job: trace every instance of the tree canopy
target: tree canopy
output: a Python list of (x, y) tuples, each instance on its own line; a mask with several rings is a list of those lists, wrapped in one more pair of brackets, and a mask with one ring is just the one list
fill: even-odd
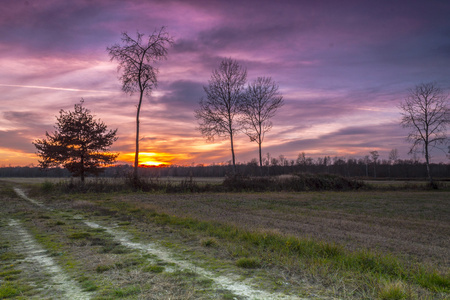
[(113, 163), (119, 155), (117, 154), (108, 152), (110, 147), (117, 139), (116, 135), (117, 129), (108, 131), (106, 125), (100, 120), (96, 120), (87, 108), (83, 107), (83, 100), (78, 104), (74, 104), (74, 111), (69, 111), (61, 110), (55, 126), (56, 131), (52, 133), (46, 132), (46, 138), (42, 139), (37, 139), (33, 143), (37, 149), (37, 154), (40, 158), (39, 163), (40, 167), (44, 169), (52, 167), (63, 167), (70, 171), (74, 176), (81, 177), (82, 182), (88, 173), (96, 175), (103, 171), (103, 166), (107, 166)]

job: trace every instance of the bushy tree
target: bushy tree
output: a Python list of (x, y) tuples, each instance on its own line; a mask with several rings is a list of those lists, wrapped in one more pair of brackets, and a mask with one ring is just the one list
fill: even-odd
[(120, 79), (122, 83), (122, 90), (130, 95), (139, 91), (139, 99), (137, 107), (136, 122), (135, 153), (134, 170), (133, 177), (136, 182), (138, 178), (139, 148), (139, 120), (142, 101), (144, 94), (149, 95), (152, 90), (157, 87), (157, 77), (158, 69), (153, 65), (158, 61), (165, 59), (168, 53), (168, 47), (173, 44), (173, 39), (163, 26), (159, 31), (155, 31), (148, 38), (144, 38), (144, 34), (138, 32), (135, 39), (129, 36), (126, 32), (122, 33), (122, 44), (116, 44), (107, 48), (111, 60), (115, 60), (119, 62), (118, 70), (121, 74)]
[(74, 176), (81, 177), (81, 181), (84, 182), (85, 177), (88, 173), (96, 175), (103, 171), (102, 167), (112, 164), (116, 159), (119, 154), (109, 153), (109, 148), (117, 139), (116, 135), (117, 129), (108, 131), (106, 126), (101, 120), (96, 120), (89, 110), (83, 107), (83, 99), (79, 104), (75, 104), (74, 111), (67, 111), (61, 110), (55, 127), (56, 131), (50, 134), (46, 131), (46, 138), (42, 139), (38, 139), (33, 142), (38, 151), (37, 153), (40, 158), (39, 163), (40, 167), (44, 169), (52, 167), (63, 167), (70, 171)]

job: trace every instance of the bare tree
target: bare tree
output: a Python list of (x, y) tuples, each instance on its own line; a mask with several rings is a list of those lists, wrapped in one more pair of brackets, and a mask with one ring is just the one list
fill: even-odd
[(394, 165), (398, 160), (399, 156), (398, 155), (398, 150), (395, 148), (391, 150), (389, 154), (389, 159)]
[(208, 82), (208, 86), (204, 86), (204, 90), (206, 94), (206, 99), (202, 98), (199, 103), (200, 108), (195, 111), (195, 116), (199, 123), (199, 129), (202, 135), (206, 137), (208, 141), (213, 141), (215, 136), (226, 138), (230, 138), (233, 169), (233, 173), (236, 174), (236, 168), (233, 138), (241, 128), (241, 123), (238, 119), (240, 114), (240, 110), (242, 106), (244, 85), (247, 77), (247, 73), (246, 69), (239, 65), (237, 61), (228, 58), (221, 61), (219, 68), (212, 72), (211, 78)]
[(377, 161), (379, 157), (379, 155), (378, 151), (371, 151), (370, 154), (371, 154), (374, 165), (374, 175), (375, 179), (377, 177), (376, 174), (376, 167)]
[(270, 120), (275, 114), (278, 108), (279, 108), (284, 104), (283, 101), (282, 96), (278, 91), (278, 85), (269, 77), (258, 77), (253, 83), (249, 84), (245, 94), (242, 110), (244, 116), (243, 120), (245, 129), (245, 133), (249, 136), (250, 140), (257, 142), (259, 149), (259, 159), (261, 169), (262, 167), (262, 141), (263, 143), (265, 133), (269, 131), (272, 127), (272, 123)]
[(436, 146), (447, 142), (446, 129), (450, 121), (450, 116), (448, 104), (448, 95), (444, 94), (443, 90), (438, 87), (436, 83), (422, 83), (409, 90), (409, 94), (400, 105), (402, 117), (401, 124), (404, 128), (410, 129), (407, 139), (413, 144), (410, 149), (410, 153), (417, 151), (419, 147), (425, 158), (428, 176), (431, 185), (434, 185), (430, 170), (430, 149)]
[(136, 40), (129, 36), (126, 32), (122, 33), (122, 44), (116, 44), (107, 48), (111, 61), (117, 60), (119, 64), (118, 68), (118, 72), (122, 72), (119, 78), (122, 83), (122, 90), (131, 95), (136, 92), (139, 92), (139, 101), (137, 106), (136, 123), (135, 156), (133, 177), (136, 182), (138, 178), (139, 144), (139, 119), (143, 96), (150, 94), (153, 89), (157, 87), (157, 77), (158, 69), (153, 65), (158, 61), (166, 59), (168, 52), (168, 47), (173, 44), (173, 39), (163, 26), (160, 30), (155, 30), (150, 36), (144, 38), (144, 34), (137, 32)]

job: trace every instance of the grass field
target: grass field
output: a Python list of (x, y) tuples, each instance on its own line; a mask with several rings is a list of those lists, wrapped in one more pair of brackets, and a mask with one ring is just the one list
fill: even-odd
[[(220, 288), (216, 283), (221, 277), (234, 278), (264, 292), (287, 298), (303, 297), (309, 299), (449, 299), (450, 292), (450, 192), (446, 190), (429, 191), (421, 190), (379, 190), (336, 192), (274, 193), (206, 193), (196, 194), (134, 193), (60, 194), (48, 189), (44, 191), (39, 183), (27, 184), (22, 180), (1, 181), (1, 223), (3, 238), (0, 247), (2, 255), (0, 296), (7, 293), (13, 298), (22, 296), (39, 298), (46, 283), (45, 276), (38, 282), (27, 274), (22, 257), (16, 257), (12, 254), (18, 242), (12, 235), (4, 235), (10, 228), (8, 220), (14, 218), (28, 230), (64, 271), (93, 299), (125, 298), (132, 299), (246, 299), (247, 294), (241, 294), (232, 288)], [(28, 195), (43, 205), (39, 206), (18, 197), (12, 188), (21, 185)], [(155, 243), (155, 252), (143, 253), (139, 245)], [(158, 248), (173, 254), (173, 258), (157, 257)], [(119, 230), (129, 237), (120, 240)], [(92, 228), (85, 224), (101, 224)], [(188, 263), (189, 268), (177, 268)]]

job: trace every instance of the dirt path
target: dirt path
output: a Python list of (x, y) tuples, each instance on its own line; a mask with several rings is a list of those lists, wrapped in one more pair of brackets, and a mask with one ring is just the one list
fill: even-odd
[[(249, 279), (243, 281), (234, 275), (224, 276), (202, 268), (190, 262), (186, 259), (180, 258), (180, 253), (175, 253), (171, 249), (161, 246), (156, 243), (139, 243), (131, 241), (132, 237), (127, 233), (116, 229), (112, 226), (104, 225), (100, 225), (94, 222), (85, 219), (81, 216), (77, 214), (76, 218), (82, 220), (88, 226), (95, 229), (102, 229), (113, 236), (114, 240), (126, 247), (154, 255), (159, 259), (168, 263), (174, 264), (177, 269), (187, 269), (192, 271), (204, 278), (212, 280), (216, 289), (228, 290), (241, 298), (252, 299), (306, 299), (290, 295), (287, 296), (283, 294), (271, 293), (252, 287)], [(73, 296), (67, 299), (88, 299), (83, 297), (75, 287), (69, 287), (70, 281), (62, 272), (59, 272), (64, 280), (61, 280), (61, 287), (66, 287), (69, 292), (73, 293)], [(22, 198), (46, 210), (51, 210), (42, 203), (30, 198), (19, 188), (14, 188), (15, 192)], [(49, 269), (60, 270), (58, 266), (46, 258), (41, 258), (40, 249), (35, 255), (37, 260), (43, 260)], [(22, 228), (21, 235), (24, 235), (24, 239), (28, 239), (26, 231)], [(28, 255), (32, 256), (34, 252), (30, 251)], [(34, 241), (30, 235), (29, 240)]]
[(20, 223), (20, 222), (14, 219), (10, 219), (7, 229), (3, 233), (3, 234), (14, 238), (17, 243), (15, 251), (25, 256), (24, 262), (32, 265), (31, 269), (38, 270), (41, 276), (49, 276), (50, 285), (48, 282), (45, 287), (46, 290), (53, 290), (52, 294), (52, 298), (55, 298), (55, 295), (59, 295), (58, 299), (72, 299), (79, 300), (90, 299), (89, 293), (83, 292), (78, 286), (57, 264), (51, 257), (47, 255), (47, 251), (41, 247), (37, 241), (33, 237)]

